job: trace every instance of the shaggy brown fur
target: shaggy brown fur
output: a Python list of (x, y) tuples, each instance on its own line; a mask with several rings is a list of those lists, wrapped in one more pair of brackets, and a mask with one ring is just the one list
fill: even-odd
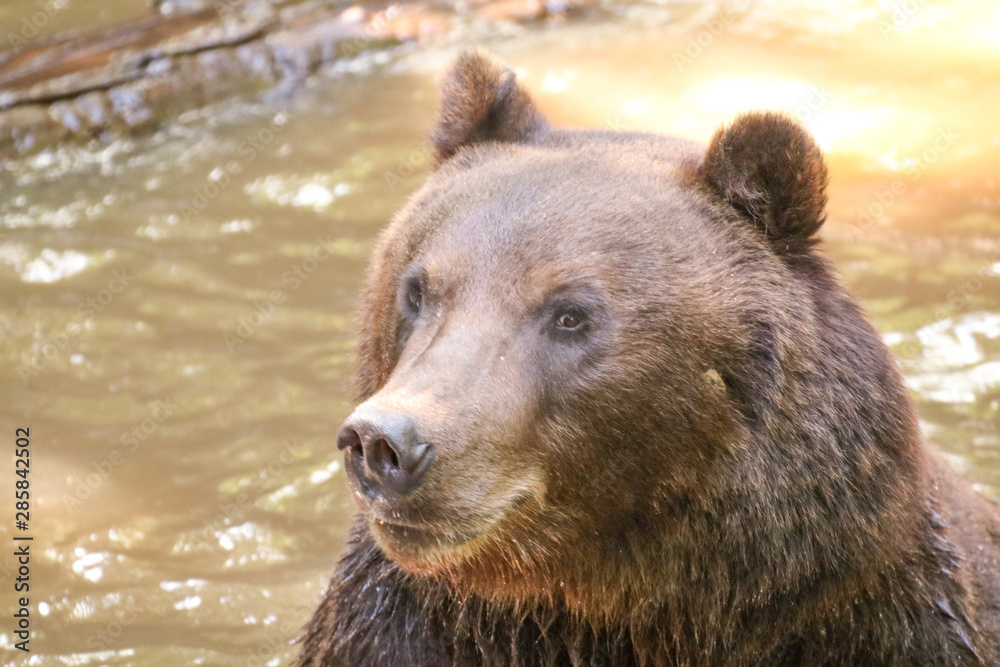
[(415, 490), (405, 496), (372, 489), (370, 450), (347, 447), (352, 488), (361, 508), (329, 590), (306, 630), (300, 665), (374, 666), (477, 665), (831, 665), (999, 665), (1000, 655), (1000, 517), (995, 506), (967, 490), (922, 442), (911, 402), (884, 343), (814, 247), (825, 204), (826, 170), (815, 142), (796, 122), (775, 113), (748, 113), (717, 133), (708, 146), (649, 134), (551, 129), (509, 72), (477, 54), (461, 57), (445, 86), (441, 122), (433, 137), (442, 163), (381, 238), (362, 305), (359, 384), (362, 404), (344, 427), (400, 414), (436, 455)]

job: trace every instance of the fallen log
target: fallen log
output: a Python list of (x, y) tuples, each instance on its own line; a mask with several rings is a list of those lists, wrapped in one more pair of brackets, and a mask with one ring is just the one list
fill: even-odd
[(133, 22), (94, 32), (74, 34), (0, 53), (0, 160), (28, 154), (65, 142), (111, 139), (153, 127), (177, 114), (233, 95), (301, 81), (325, 63), (368, 50), (452, 33), (460, 19), (470, 15), (489, 21), (530, 21), (553, 15), (565, 15), (581, 8), (580, 1), (502, 0), (469, 5), (418, 3), (345, 6), (342, 0), (292, 0), (263, 2), (225, 0), (215, 6), (162, 13), (158, 11)]

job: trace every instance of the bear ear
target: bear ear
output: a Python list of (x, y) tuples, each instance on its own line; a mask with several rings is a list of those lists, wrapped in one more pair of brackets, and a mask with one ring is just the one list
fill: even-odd
[(775, 249), (783, 251), (810, 246), (825, 217), (826, 189), (828, 177), (821, 150), (812, 137), (798, 122), (783, 114), (774, 112), (751, 112), (738, 117), (731, 125), (717, 130), (710, 143), (705, 159), (700, 168), (701, 177), (738, 211), (750, 218)]
[(548, 128), (548, 123), (536, 109), (528, 93), (521, 87), (512, 71), (498, 64), (485, 54), (476, 52), (467, 52), (460, 55), (444, 82), (442, 90), (442, 107), (437, 127), (432, 136), (439, 162), (448, 159), (462, 146), (483, 142), (531, 143), (539, 139)]

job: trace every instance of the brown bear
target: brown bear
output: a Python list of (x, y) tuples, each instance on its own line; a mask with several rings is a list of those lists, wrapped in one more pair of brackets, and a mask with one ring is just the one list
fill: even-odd
[(1000, 512), (952, 476), (923, 441), (911, 401), (884, 343), (815, 246), (824, 215), (827, 172), (820, 150), (804, 129), (781, 113), (748, 113), (716, 133), (708, 146), (653, 134), (551, 128), (512, 73), (479, 54), (461, 56), (443, 88), (443, 108), (434, 137), (438, 167), (381, 237), (362, 304), (359, 382), (361, 403), (338, 432), (352, 492), (361, 508), (329, 589), (306, 630), (299, 664), (350, 667), (633, 665), (816, 666), (1000, 665)]

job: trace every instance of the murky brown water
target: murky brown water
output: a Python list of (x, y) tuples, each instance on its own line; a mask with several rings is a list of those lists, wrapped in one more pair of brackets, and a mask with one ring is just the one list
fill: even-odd
[[(292, 98), (230, 102), (182, 119), (153, 136), (96, 149), (50, 152), (6, 167), (0, 177), (0, 309), (3, 439), (12, 448), (15, 427), (31, 427), (33, 665), (281, 665), (294, 652), (286, 645), (309, 615), (330, 573), (352, 510), (332, 434), (349, 409), (351, 312), (374, 235), (419, 181), (427, 163), (422, 138), (432, 122), (436, 77), (453, 53), (433, 47), (368, 69), (324, 73)], [(827, 248), (900, 357), (930, 437), (989, 494), (1000, 497), (1000, 192), (995, 175), (1000, 139), (1000, 52), (993, 41), (1000, 13), (985, 2), (912, 3), (918, 10), (892, 18), (894, 4), (857, 3), (790, 13), (774, 2), (715, 18), (691, 6), (624, 10), (616, 21), (527, 30), (488, 45), (519, 70), (553, 120), (568, 124), (662, 130), (706, 140), (714, 126), (746, 108), (777, 105), (799, 113), (828, 150), (833, 173)], [(0, 645), (10, 646), (13, 562), (5, 546), (0, 559), (3, 612)], [(0, 543), (10, 545), (13, 506), (0, 502)], [(30, 664), (10, 650), (4, 664)], [(15, 479), (6, 466), (0, 486)]]
[(0, 6), (0, 52), (12, 47), (16, 49), (27, 43), (43, 39), (62, 32), (82, 28), (107, 27), (148, 14), (153, 6), (153, 0), (4, 0)]

